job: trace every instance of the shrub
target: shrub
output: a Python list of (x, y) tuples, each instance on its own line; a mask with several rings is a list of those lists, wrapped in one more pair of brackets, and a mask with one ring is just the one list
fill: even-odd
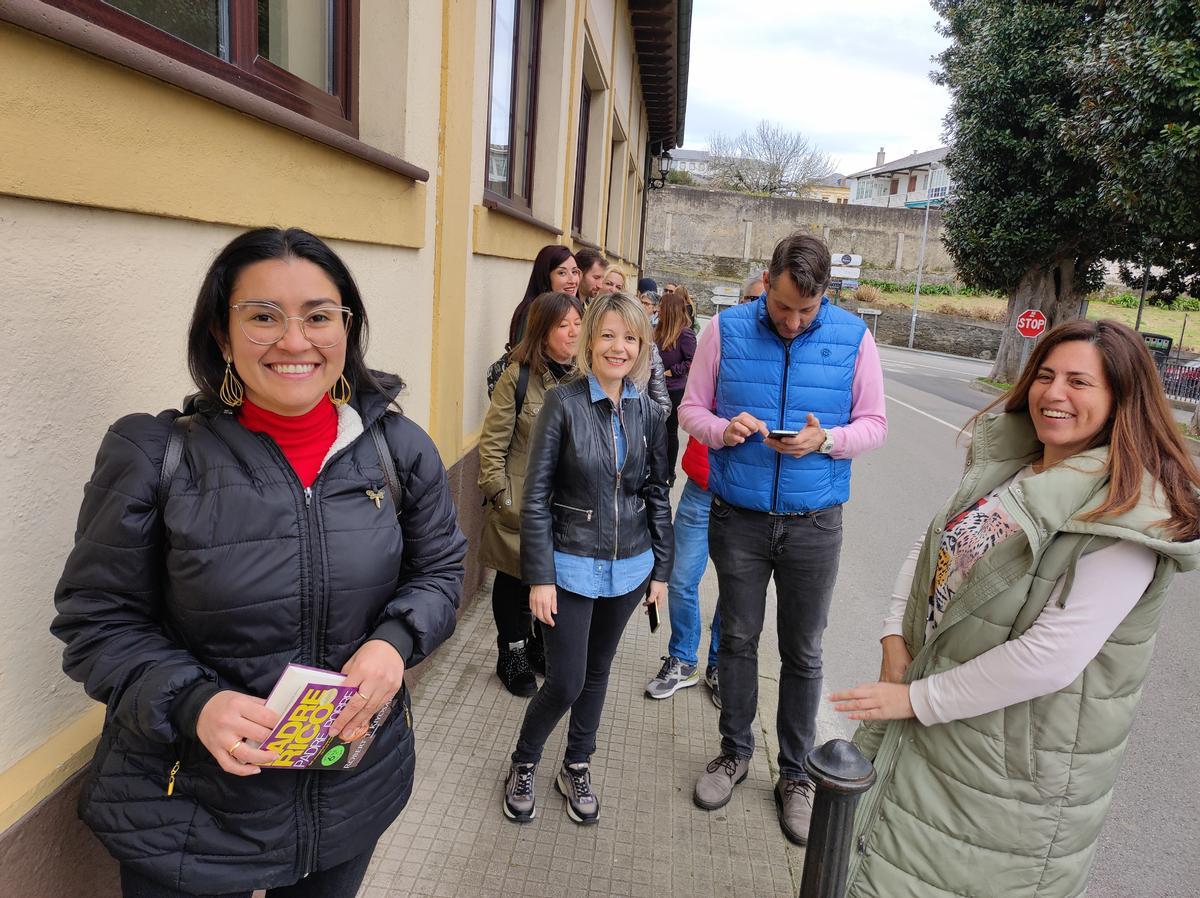
[(860, 302), (877, 303), (883, 300), (884, 296), (882, 290), (873, 284), (867, 284), (863, 283), (855, 290), (854, 299)]
[(1112, 297), (1106, 300), (1108, 304), (1123, 308), (1137, 308), (1139, 300), (1138, 297), (1130, 293), (1126, 292)]
[(1180, 296), (1174, 300), (1170, 307), (1173, 311), (1186, 312), (1200, 312), (1200, 299), (1187, 296)]
[(887, 281), (872, 279), (862, 279), (859, 284), (874, 287), (885, 293), (903, 292), (904, 288), (902, 285)]

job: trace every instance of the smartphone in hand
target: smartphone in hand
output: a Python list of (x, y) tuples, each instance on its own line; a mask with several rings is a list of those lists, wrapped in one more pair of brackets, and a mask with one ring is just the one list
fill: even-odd
[(775, 439), (782, 439), (792, 437), (799, 435), (800, 431), (779, 429), (769, 431), (768, 438)]
[(649, 628), (651, 633), (656, 633), (660, 625), (659, 609), (657, 603), (650, 603), (646, 605), (646, 611), (649, 622)]

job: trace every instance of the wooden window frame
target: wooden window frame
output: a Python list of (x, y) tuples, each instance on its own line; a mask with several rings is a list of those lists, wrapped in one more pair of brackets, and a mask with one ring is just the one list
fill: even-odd
[(516, 161), (511, 155), (517, 122), (511, 121), (509, 131), (509, 145), (508, 195), (493, 190), (489, 187), (488, 174), (491, 134), (495, 39), (496, 35), (496, 0), (491, 0), (491, 23), (488, 61), (487, 125), (485, 133), (484, 206), (501, 210), (508, 208), (531, 217), (534, 188), (536, 127), (543, 5), (542, 0), (514, 0), (513, 75), (510, 87), (510, 110), (517, 109), (516, 92), (521, 80), (518, 76), (520, 37), (520, 26), (524, 3), (531, 3), (533, 9), (531, 42), (528, 68), (529, 100), (524, 128), (526, 132), (525, 149), (521, 163), (524, 167), (528, 196), (512, 196)]
[(101, 0), (39, 0), (43, 5), (53, 7), (247, 91), (285, 108), (353, 137), (358, 137), (359, 0), (333, 0), (333, 93), (327, 92), (272, 62), (258, 52), (258, 17), (256, 0), (228, 0), (230, 27), (229, 60), (224, 60), (180, 38)]
[(582, 83), (580, 102), (579, 131), (577, 138), (576, 167), (572, 213), (572, 234), (577, 236), (582, 234), (582, 229), (585, 199), (587, 155), (589, 138), (590, 108), (592, 97), (592, 92), (585, 78)]

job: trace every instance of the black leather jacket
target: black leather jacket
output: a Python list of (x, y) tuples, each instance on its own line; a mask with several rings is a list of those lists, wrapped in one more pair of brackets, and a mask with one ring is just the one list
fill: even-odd
[(556, 583), (553, 551), (586, 557), (618, 559), (632, 557), (652, 548), (654, 555), (653, 580), (667, 581), (673, 561), (673, 539), (669, 498), (665, 412), (644, 393), (622, 400), (620, 412), (629, 450), (618, 472), (611, 424), (612, 402), (607, 398), (592, 402), (588, 379), (581, 378), (547, 392), (545, 402), (534, 427), (524, 489), (521, 518), (521, 552), (522, 580), (529, 585)]
[(673, 407), (665, 380), (665, 367), (659, 350), (656, 344), (651, 343), (651, 372), (647, 387), (646, 392), (652, 400), (665, 410), (668, 415), (672, 412)]

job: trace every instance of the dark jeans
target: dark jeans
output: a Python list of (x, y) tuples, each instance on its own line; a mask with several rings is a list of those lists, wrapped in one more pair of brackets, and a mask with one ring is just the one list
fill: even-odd
[(570, 710), (567, 744), (564, 761), (569, 764), (587, 762), (595, 750), (596, 737), (607, 689), (610, 668), (621, 636), (631, 615), (646, 594), (647, 581), (623, 596), (590, 598), (558, 588), (555, 627), (542, 626), (546, 655), (546, 677), (540, 689), (528, 705), (512, 760), (516, 763), (537, 763), (540, 759), (545, 742), (563, 716)]
[(497, 630), (499, 644), (504, 645), (526, 639), (531, 635), (531, 627), (532, 617), (529, 606), (529, 588), (518, 579), (500, 571), (496, 571), (492, 591), (492, 607)]
[[(269, 898), (355, 898), (364, 878), (375, 847), (373, 844), (367, 851), (343, 863), (323, 871), (316, 871), (293, 885), (269, 889), (266, 893)], [(192, 895), (160, 884), (143, 876), (126, 865), (121, 865), (120, 872), (123, 898), (198, 898)], [(201, 896), (199, 898), (251, 898), (252, 890)]]
[(684, 395), (685, 389), (668, 390), (672, 408), (667, 420), (667, 444), (670, 478), (670, 482), (674, 484), (679, 451), (679, 432), (678, 409)]
[(757, 709), (758, 644), (764, 621), (768, 580), (774, 578), (777, 597), (777, 626), (781, 665), (777, 722), (780, 775), (795, 779), (808, 779), (802, 764), (815, 739), (815, 718), (821, 700), (822, 678), (821, 641), (837, 575), (842, 535), (842, 506), (833, 506), (804, 515), (780, 516), (737, 508), (714, 496), (709, 523), (709, 550), (718, 575), (721, 625), (718, 656), (722, 705), (719, 721), (723, 752), (747, 759), (754, 753), (753, 724)]

